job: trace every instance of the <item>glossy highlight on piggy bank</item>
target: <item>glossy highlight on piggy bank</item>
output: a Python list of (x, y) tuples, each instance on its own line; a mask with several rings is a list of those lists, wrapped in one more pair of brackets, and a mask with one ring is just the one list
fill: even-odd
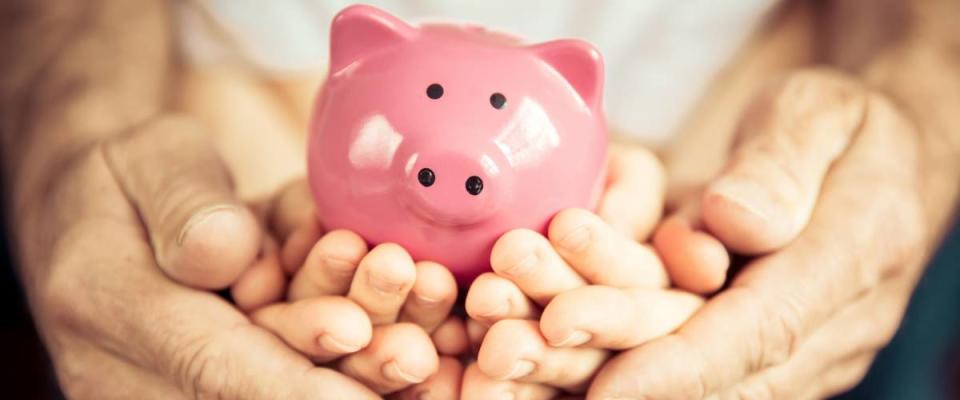
[(554, 214), (570, 207), (593, 208), (603, 187), (607, 142), (606, 127), (602, 111), (603, 65), (599, 52), (580, 40), (561, 40), (529, 45), (511, 36), (464, 24), (425, 24), (416, 27), (370, 6), (352, 6), (338, 13), (332, 24), (330, 70), (315, 107), (309, 139), (308, 174), (319, 216), (325, 229), (351, 229), (372, 244), (391, 242), (405, 247), (416, 260), (431, 260), (447, 266), (463, 285), (490, 268), (489, 255), (496, 240), (510, 229), (523, 228), (544, 232)]

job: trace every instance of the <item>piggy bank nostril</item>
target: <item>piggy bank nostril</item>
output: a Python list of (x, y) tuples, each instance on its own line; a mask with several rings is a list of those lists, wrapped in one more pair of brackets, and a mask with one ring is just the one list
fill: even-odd
[(465, 185), (467, 192), (474, 196), (478, 195), (482, 192), (483, 188), (483, 182), (481, 178), (477, 176), (470, 176), (466, 181)]
[(417, 177), (420, 184), (425, 187), (429, 187), (433, 185), (436, 178), (434, 173), (431, 169), (427, 168), (422, 168), (418, 173)]

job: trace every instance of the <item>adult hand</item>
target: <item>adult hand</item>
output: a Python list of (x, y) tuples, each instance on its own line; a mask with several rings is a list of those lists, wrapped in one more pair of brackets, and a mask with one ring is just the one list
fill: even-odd
[(676, 333), (624, 353), (607, 364), (593, 383), (587, 398), (822, 398), (849, 388), (862, 378), (876, 353), (894, 334), (923, 266), (931, 242), (920, 194), (919, 132), (890, 100), (840, 74), (807, 70), (788, 77), (759, 97), (745, 115), (737, 148), (725, 171), (705, 190), (700, 213), (686, 213), (679, 217), (688, 229), (667, 240), (676, 248), (695, 247), (703, 235), (688, 228), (704, 225), (729, 248), (755, 254), (782, 247), (771, 254), (750, 261), (728, 288), (716, 295)]
[(358, 383), (334, 371), (317, 367), (271, 334), (255, 326), (233, 306), (213, 293), (181, 286), (169, 277), (204, 282), (206, 287), (222, 287), (254, 261), (262, 244), (257, 220), (233, 197), (229, 175), (197, 126), (182, 118), (156, 118), (123, 135), (81, 152), (65, 162), (43, 190), (20, 202), (14, 219), (23, 279), (37, 324), (48, 345), (62, 387), (70, 398), (340, 398), (361, 399), (378, 397)]

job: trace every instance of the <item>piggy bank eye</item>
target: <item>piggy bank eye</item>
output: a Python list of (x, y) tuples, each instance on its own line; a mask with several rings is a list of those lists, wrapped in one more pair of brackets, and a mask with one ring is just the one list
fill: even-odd
[(422, 168), (418, 173), (418, 180), (422, 186), (427, 187), (431, 187), (434, 183), (436, 178), (434, 173), (431, 169), (427, 168)]
[(490, 104), (496, 109), (502, 109), (505, 105), (507, 100), (505, 96), (499, 92), (493, 93), (490, 97)]
[(480, 194), (483, 189), (483, 182), (481, 178), (477, 176), (472, 176), (467, 179), (465, 183), (465, 187), (468, 193), (475, 196)]
[(427, 96), (432, 99), (438, 99), (442, 97), (444, 93), (443, 87), (440, 84), (434, 83), (429, 85), (426, 91)]

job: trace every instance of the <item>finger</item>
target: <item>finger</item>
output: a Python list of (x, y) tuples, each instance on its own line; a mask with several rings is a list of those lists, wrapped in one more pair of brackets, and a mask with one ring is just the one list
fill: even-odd
[(635, 347), (650, 340), (673, 332), (702, 305), (703, 300), (698, 296), (684, 292), (655, 289), (621, 289), (605, 286), (586, 286), (558, 295), (545, 309), (539, 324), (543, 336), (553, 347), (574, 347), (583, 345), (611, 349), (626, 349)]
[(327, 296), (308, 299), (290, 303), (280, 303), (267, 306), (253, 313), (251, 317), (256, 324), (279, 336), (293, 348), (311, 357), (314, 361), (325, 362), (347, 354), (355, 353), (370, 343), (372, 332), (372, 328), (369, 319), (360, 307), (342, 297)]
[(429, 333), (433, 332), (438, 326), (446, 320), (457, 298), (457, 284), (451, 272), (442, 265), (427, 261), (416, 262), (416, 280), (405, 303), (401, 312), (400, 320), (415, 323)]
[(285, 272), (289, 275), (294, 275), (305, 263), (309, 254), (313, 247), (323, 235), (323, 230), (318, 221), (312, 221), (306, 223), (287, 236), (280, 251), (280, 256), (281, 264)]
[(787, 382), (777, 381), (766, 375), (752, 377), (727, 389), (712, 397), (720, 399), (766, 398), (775, 399), (783, 398), (798, 399), (826, 399), (850, 390), (862, 380), (868, 371), (875, 356), (875, 352), (861, 355), (829, 365), (814, 377), (802, 381), (798, 379)]
[(438, 370), (438, 356), (428, 336), (421, 328), (409, 323), (397, 323), (374, 328), (373, 337), (369, 345), (360, 352), (345, 357), (340, 364), (341, 370), (347, 375), (355, 378), (381, 394), (391, 393), (423, 382)]
[(582, 209), (567, 209), (557, 214), (550, 223), (548, 231), (549, 240), (557, 251), (577, 273), (591, 283), (619, 287), (665, 287), (669, 282), (659, 258), (651, 249), (615, 231), (606, 223), (594, 214)]
[(294, 300), (326, 295), (345, 295), (349, 289), (359, 264), (368, 251), (366, 242), (356, 234), (345, 230), (335, 230), (324, 235), (312, 248), (302, 267), (297, 272), (291, 282), (287, 299)]
[[(107, 223), (79, 223), (66, 232), (50, 255), (50, 276), (34, 299), (43, 305), (37, 315), (51, 331), (63, 334), (57, 336), (78, 338), (157, 375), (181, 392), (180, 398), (269, 398), (302, 399), (328, 398), (371, 399), (377, 396), (357, 382), (329, 369), (317, 368), (306, 358), (269, 332), (253, 324), (232, 305), (213, 293), (188, 288), (169, 279), (159, 268), (135, 210), (131, 209), (101, 156), (97, 154), (77, 163), (72, 170), (91, 177), (93, 184), (70, 199), (84, 205), (83, 220)], [(104, 242), (111, 245), (105, 251)]]
[(639, 146), (629, 145), (614, 145), (610, 147), (608, 167), (608, 183), (597, 212), (615, 231), (628, 238), (641, 242), (645, 241), (660, 219), (664, 208), (665, 175), (662, 165), (655, 155), (648, 150)]
[(103, 148), (107, 162), (129, 199), (135, 206), (146, 227), (158, 264), (170, 277), (185, 284), (206, 289), (221, 289), (233, 283), (255, 260), (261, 244), (261, 229), (254, 215), (235, 197), (230, 173), (200, 127), (187, 118), (168, 117), (155, 120), (130, 134), (118, 137), (106, 143)]
[(272, 199), (267, 217), (268, 225), (272, 233), (284, 244), (281, 250), (281, 261), (285, 270), (291, 274), (300, 268), (304, 263), (310, 250), (323, 233), (315, 212), (314, 202), (307, 183), (305, 179), (298, 179), (284, 186), (276, 197)]
[(457, 356), (465, 354), (469, 347), (469, 338), (466, 329), (466, 325), (464, 321), (458, 317), (451, 316), (434, 331), (431, 336), (439, 354), (449, 356)]
[(272, 239), (266, 238), (262, 254), (251, 267), (242, 274), (231, 288), (231, 297), (239, 309), (248, 312), (269, 304), (279, 301), (283, 296), (286, 283), (286, 277), (281, 267), (277, 252), (277, 245)]
[(475, 279), (467, 293), (465, 304), (466, 311), (470, 317), (487, 325), (488, 326), (497, 321), (504, 319), (535, 319), (539, 313), (536, 307), (527, 297), (515, 283), (494, 273), (484, 273)]
[(84, 326), (96, 345), (149, 371), (154, 371), (190, 398), (275, 398), (296, 399), (329, 398), (373, 399), (377, 396), (359, 383), (331, 370), (314, 367), (311, 362), (268, 331), (252, 324), (230, 304), (213, 294), (183, 287), (164, 277), (153, 261), (152, 249), (139, 237), (139, 228), (104, 224), (88, 228), (72, 241), (77, 254), (91, 255), (106, 241), (114, 244), (110, 252), (75, 263), (61, 264), (60, 276), (72, 278), (51, 280), (51, 293), (62, 293), (61, 297), (47, 298), (48, 304), (55, 309), (70, 309), (72, 314), (60, 314), (70, 326)]
[[(730, 262), (730, 258), (722, 243), (711, 235), (694, 228), (694, 216), (686, 210), (667, 218), (655, 233), (653, 242), (658, 254), (662, 257), (663, 263), (674, 286), (691, 292), (703, 294), (711, 293), (721, 288), (725, 281)], [(686, 208), (699, 207), (699, 204), (688, 204)]]
[[(730, 288), (717, 295), (673, 336), (625, 353), (607, 365), (597, 376), (596, 396), (641, 396), (658, 397), (677, 385), (698, 390), (689, 395), (699, 397), (737, 382), (747, 375), (784, 362), (813, 331), (838, 310), (876, 285), (881, 277), (896, 273), (907, 262), (915, 262), (923, 255), (920, 205), (912, 196), (916, 170), (911, 168), (915, 159), (911, 128), (895, 111), (889, 103), (878, 97), (870, 96), (870, 115), (858, 133), (857, 143), (833, 166), (810, 224), (799, 238), (783, 249), (748, 265)], [(625, 380), (620, 374), (636, 370), (652, 371), (638, 379)], [(664, 361), (666, 357), (686, 360), (681, 363)], [(870, 191), (873, 196), (865, 197), (862, 193)]]
[(422, 383), (413, 386), (404, 390), (393, 398), (400, 400), (451, 400), (460, 398), (460, 388), (464, 370), (463, 366), (456, 358), (448, 357), (440, 357), (438, 371)]
[(585, 281), (572, 269), (567, 265), (551, 246), (548, 240), (536, 232), (523, 229), (517, 229), (504, 234), (494, 245), (491, 255), (491, 264), (494, 271), (499, 275), (511, 280), (529, 297), (541, 305), (546, 304), (552, 297), (561, 292), (585, 285)]
[(523, 383), (512, 381), (495, 380), (490, 378), (479, 369), (478, 364), (474, 363), (468, 366), (464, 374), (461, 395), (461, 400), (490, 400), (494, 399), (527, 400), (545, 400), (552, 399), (559, 392), (550, 386), (532, 383)]
[(317, 221), (315, 213), (313, 197), (306, 179), (300, 178), (288, 183), (282, 187), (276, 196), (271, 200), (267, 220), (271, 231), (276, 237), (285, 241), (295, 232), (304, 226)]
[(589, 348), (558, 348), (550, 347), (541, 335), (536, 321), (518, 320), (503, 320), (493, 325), (485, 337), (477, 358), (478, 367), (488, 376), (496, 380), (513, 380), (522, 382), (541, 383), (573, 391), (582, 391), (597, 370), (610, 355), (607, 351)]
[[(824, 385), (824, 376), (834, 370), (849, 370), (851, 366), (858, 367), (861, 363), (854, 360), (870, 359), (894, 337), (910, 297), (905, 295), (912, 289), (912, 279), (897, 278), (886, 281), (877, 288), (833, 316), (809, 337), (789, 360), (781, 365), (761, 371), (725, 390), (730, 395), (742, 392), (772, 392), (774, 398), (799, 398), (804, 393), (812, 390), (816, 393), (831, 392), (836, 385)], [(842, 384), (848, 386), (856, 383), (847, 381)]]
[(371, 250), (361, 261), (348, 293), (348, 297), (366, 310), (375, 325), (390, 323), (396, 321), (402, 306), (415, 282), (416, 276), (416, 268), (409, 254), (399, 246), (394, 244), (382, 244)]
[(751, 105), (741, 123), (741, 141), (725, 171), (707, 189), (703, 198), (703, 221), (728, 246), (740, 252), (753, 254), (766, 252), (781, 247), (796, 237), (806, 225), (814, 208), (825, 176), (832, 163), (844, 152), (862, 122), (867, 110), (865, 90), (856, 83), (838, 74), (822, 71), (806, 71), (791, 76), (774, 86)]
[(806, 393), (802, 394), (799, 398), (812, 399), (817, 399), (830, 398), (848, 391), (852, 389), (863, 380), (869, 371), (875, 357), (874, 353), (863, 355), (830, 368), (818, 377), (817, 383), (808, 387)]
[(484, 338), (490, 326), (485, 325), (482, 323), (473, 319), (468, 319), (466, 322), (466, 326), (467, 336), (472, 354), (476, 354), (479, 350), (482, 344)]
[[(136, 398), (145, 400), (179, 398), (184, 395), (176, 385), (153, 371), (148, 371), (108, 352), (90, 345), (68, 345), (56, 354), (50, 354), (59, 371), (71, 371), (71, 373), (60, 375), (58, 385), (65, 398), (91, 399), (96, 398), (119, 399)], [(111, 385), (103, 385), (104, 377), (110, 377)]]

